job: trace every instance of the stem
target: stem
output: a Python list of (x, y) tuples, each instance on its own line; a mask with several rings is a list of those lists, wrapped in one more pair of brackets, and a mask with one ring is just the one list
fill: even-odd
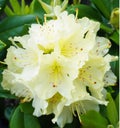
[(113, 29), (108, 27), (105, 25), (101, 23), (100, 28), (106, 32), (106, 33), (111, 34), (113, 31)]

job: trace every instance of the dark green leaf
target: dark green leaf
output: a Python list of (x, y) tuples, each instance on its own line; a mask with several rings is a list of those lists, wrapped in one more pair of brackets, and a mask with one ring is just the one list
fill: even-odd
[[(2, 73), (3, 71), (6, 67), (7, 66), (1, 65), (0, 66), (0, 84), (2, 80)], [(0, 85), (0, 91), (2, 87)]]
[(89, 111), (85, 114), (81, 115), (81, 122), (83, 126), (83, 128), (107, 128), (108, 123), (106, 119), (99, 113), (95, 111), (91, 110), (92, 111)]
[(109, 34), (113, 33), (113, 29), (109, 27), (102, 23), (100, 24), (100, 28), (104, 31)]
[(17, 98), (17, 97), (11, 94), (9, 91), (3, 90), (1, 86), (0, 87), (0, 98), (15, 99)]
[(45, 12), (42, 7), (38, 1), (39, 0), (33, 0), (33, 1), (30, 6), (31, 13), (35, 14), (38, 18), (39, 16), (41, 20), (42, 18), (42, 22), (44, 20), (44, 16)]
[(0, 51), (4, 49), (6, 45), (6, 44), (0, 40)]
[(33, 113), (33, 109), (32, 104), (31, 102), (27, 102), (25, 103), (21, 103), (20, 105), (21, 111), (28, 114), (32, 114)]
[(95, 5), (97, 9), (99, 9), (101, 13), (102, 13), (105, 18), (109, 19), (110, 17), (111, 10), (110, 12), (111, 8), (110, 10), (111, 6), (110, 0), (91, 0), (94, 5)]
[(113, 9), (117, 7), (119, 7), (119, 0), (111, 0), (111, 2), (112, 8), (110, 9)]
[(1, 11), (4, 7), (5, 5), (7, 0), (0, 0), (0, 13)]
[(36, 116), (35, 118), (32, 114), (27, 114), (21, 111), (21, 106), (19, 105), (15, 110), (10, 121), (10, 128), (40, 128), (40, 125), (38, 120)]
[(4, 90), (0, 90), (0, 98), (7, 98), (12, 99), (16, 99), (17, 97), (13, 95), (8, 91)]
[(98, 13), (98, 11), (90, 6), (81, 4), (77, 5), (73, 5), (68, 7), (67, 11), (70, 13), (71, 13), (75, 14), (76, 13), (76, 9), (80, 10), (78, 12), (78, 18), (87, 17), (91, 19), (97, 20), (98, 21), (102, 21), (101, 15)]
[(114, 100), (113, 99), (111, 95), (110, 94), (109, 92), (107, 95), (107, 99), (109, 102), (107, 106), (107, 115), (109, 120), (112, 125), (116, 126), (118, 122), (118, 115), (117, 111)]
[(19, 106), (15, 109), (15, 110), (10, 121), (10, 128), (24, 128), (24, 113), (22, 113)]
[(113, 41), (118, 45), (119, 45), (119, 31), (114, 31), (114, 33), (113, 33), (108, 37)]
[(117, 110), (118, 113), (119, 111), (119, 102), (120, 92), (115, 99), (115, 103)]
[(40, 128), (40, 125), (38, 120), (36, 116), (35, 118), (33, 115), (28, 114), (24, 114), (24, 128)]
[(7, 43), (7, 41), (9, 37), (18, 36), (22, 35), (24, 33), (22, 33), (24, 29), (24, 25), (34, 23), (36, 22), (36, 16), (34, 15), (26, 15), (24, 16), (15, 16), (9, 17), (4, 20), (0, 23), (0, 29), (1, 27), (0, 32), (0, 39), (6, 43)]

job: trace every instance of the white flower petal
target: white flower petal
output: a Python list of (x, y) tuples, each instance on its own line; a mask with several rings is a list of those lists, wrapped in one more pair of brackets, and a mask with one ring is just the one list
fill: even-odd
[(42, 97), (50, 98), (51, 97), (56, 93), (54, 92), (58, 92), (63, 95), (67, 97), (69, 97), (71, 93), (71, 91), (74, 87), (73, 84), (73, 80), (77, 77), (78, 73), (78, 65), (73, 61), (72, 63), (72, 60), (68, 60), (62, 56), (58, 55), (54, 54), (56, 53), (51, 53), (53, 54), (45, 55), (43, 57), (42, 62), (40, 66), (41, 67), (39, 71), (39, 75), (37, 79), (39, 88), (42, 88), (39, 90), (45, 90), (44, 94), (41, 92), (43, 94)]
[(46, 114), (45, 111), (48, 105), (48, 103), (44, 100), (40, 98), (36, 95), (34, 95), (34, 99), (33, 100), (32, 105), (34, 108), (33, 116), (34, 115), (38, 117), (42, 115)]
[(107, 54), (109, 50), (110, 46), (111, 48), (111, 43), (107, 38), (101, 37), (96, 37), (96, 44), (92, 50), (92, 52), (91, 50), (92, 55), (96, 55), (103, 56)]
[(8, 70), (4, 70), (3, 75), (3, 80), (1, 84), (4, 89), (12, 91), (11, 92), (11, 93), (16, 95), (17, 96), (25, 99), (25, 101), (28, 101), (32, 99), (33, 97), (33, 90), (27, 85), (28, 84), (24, 82), (26, 81), (21, 80), (17, 74), (13, 73)]
[[(70, 108), (66, 107), (64, 107), (63, 111), (62, 111), (57, 120), (57, 123), (60, 127), (61, 128), (63, 128), (66, 123), (72, 123), (73, 119), (73, 116), (71, 112)], [(54, 118), (52, 121), (55, 122), (56, 120), (54, 121)]]
[(114, 86), (116, 84), (117, 78), (111, 70), (110, 70), (106, 72), (104, 78), (105, 87), (107, 86), (111, 86), (109, 85)]

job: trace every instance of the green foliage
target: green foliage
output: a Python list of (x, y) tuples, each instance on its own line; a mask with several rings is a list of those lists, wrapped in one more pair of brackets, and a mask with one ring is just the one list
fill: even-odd
[(21, 103), (20, 106), (21, 111), (27, 114), (32, 114), (33, 112), (33, 108), (31, 102), (27, 102), (25, 103)]
[(96, 8), (100, 9), (99, 10), (105, 18), (109, 19), (112, 11), (114, 8), (118, 7), (119, 3), (119, 0), (91, 0), (91, 1), (96, 7)]
[(115, 128), (118, 122), (118, 112), (114, 101), (110, 93), (108, 93), (107, 96), (107, 98), (109, 102), (107, 106), (107, 116), (110, 122), (110, 124), (112, 124)]
[(0, 32), (0, 37), (1, 37), (0, 39), (6, 43), (8, 45), (9, 45), (8, 38), (10, 37), (17, 36), (25, 34), (25, 31), (23, 31), (27, 29), (25, 29), (25, 25), (30, 25), (31, 23), (35, 23), (36, 21), (36, 16), (34, 15), (25, 15), (23, 16), (16, 16), (8, 17), (1, 22), (0, 23), (0, 29), (1, 27)]
[(119, 31), (117, 30), (113, 32), (109, 37), (110, 39), (118, 45), (119, 45)]
[(91, 0), (91, 6), (97, 9), (100, 14), (101, 12), (102, 19), (103, 19), (101, 23), (101, 30), (106, 33), (103, 34), (107, 34), (106, 35), (111, 41), (112, 39), (112, 42), (117, 44), (118, 46), (119, 44), (119, 28), (117, 28), (111, 24), (110, 23), (111, 14), (115, 7), (116, 8), (117, 8), (119, 4), (119, 0)]
[(99, 113), (95, 111), (91, 110), (92, 111), (88, 111), (86, 114), (82, 115), (81, 116), (81, 122), (83, 126), (83, 128), (106, 128), (108, 124), (107, 120)]
[(35, 127), (36, 128), (40, 128), (40, 125), (37, 118), (32, 115), (28, 114), (24, 114), (24, 128), (31, 128)]
[(12, 9), (7, 5), (6, 4), (5, 10), (4, 10), (7, 16), (20, 15), (30, 14), (32, 11), (32, 9), (31, 8), (33, 3), (32, 2), (29, 8), (29, 6), (25, 4), (25, 0), (21, 0), (21, 4), (20, 5), (19, 1), (15, 0), (9, 0), (10, 4), (12, 8)]
[(24, 128), (24, 115), (20, 110), (19, 105), (14, 112), (11, 119), (10, 124), (10, 128), (17, 128), (15, 127), (20, 128)]
[(119, 111), (119, 100), (120, 94), (119, 92), (115, 99), (115, 103), (117, 111), (118, 113)]
[(76, 13), (76, 9), (78, 9), (78, 18), (87, 17), (91, 19), (97, 20), (98, 21), (102, 21), (102, 18), (98, 11), (94, 8), (90, 6), (81, 4), (77, 4), (79, 5), (73, 5), (69, 6), (67, 10), (68, 10), (69, 13), (71, 13), (75, 14)]
[(5, 6), (7, 0), (0, 0), (0, 12), (1, 14), (2, 10)]
[(10, 128), (35, 128), (33, 127), (37, 128), (41, 128), (37, 118), (30, 114), (23, 113), (21, 110), (20, 106), (18, 106), (15, 110), (12, 117), (10, 121)]
[(6, 44), (0, 40), (0, 51), (2, 51), (6, 46)]
[(91, 0), (100, 11), (103, 15), (105, 18), (109, 19), (110, 15), (110, 5), (109, 7), (110, 3), (109, 1), (111, 0), (107, 1), (109, 0), (101, 0), (103, 1), (99, 0), (95, 1), (97, 0)]

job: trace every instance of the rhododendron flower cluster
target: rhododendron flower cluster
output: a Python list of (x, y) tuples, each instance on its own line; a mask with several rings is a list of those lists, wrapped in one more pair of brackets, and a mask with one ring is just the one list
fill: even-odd
[(2, 87), (7, 90), (10, 90), (12, 94), (22, 98), (24, 102), (32, 101), (32, 106), (34, 107), (34, 111), (33, 115), (37, 116), (46, 115), (53, 113), (54, 114), (53, 123), (57, 122), (60, 127), (64, 127), (65, 124), (73, 121), (73, 115), (77, 112), (78, 115), (92, 109), (99, 111), (99, 104), (107, 105), (107, 101), (105, 100), (106, 92), (105, 87), (110, 85), (114, 85), (116, 81), (116, 76), (112, 73), (110, 65), (110, 61), (114, 61), (118, 58), (108, 54), (109, 49), (111, 45), (110, 41), (106, 38), (97, 36), (97, 32), (99, 29), (100, 24), (85, 17), (78, 20), (73, 14), (67, 15), (69, 14), (65, 11), (58, 15), (56, 19), (52, 19), (41, 24), (32, 24), (27, 35), (11, 38), (10, 39), (14, 45), (9, 47), (5, 61), (8, 67), (3, 72), (3, 76)]

